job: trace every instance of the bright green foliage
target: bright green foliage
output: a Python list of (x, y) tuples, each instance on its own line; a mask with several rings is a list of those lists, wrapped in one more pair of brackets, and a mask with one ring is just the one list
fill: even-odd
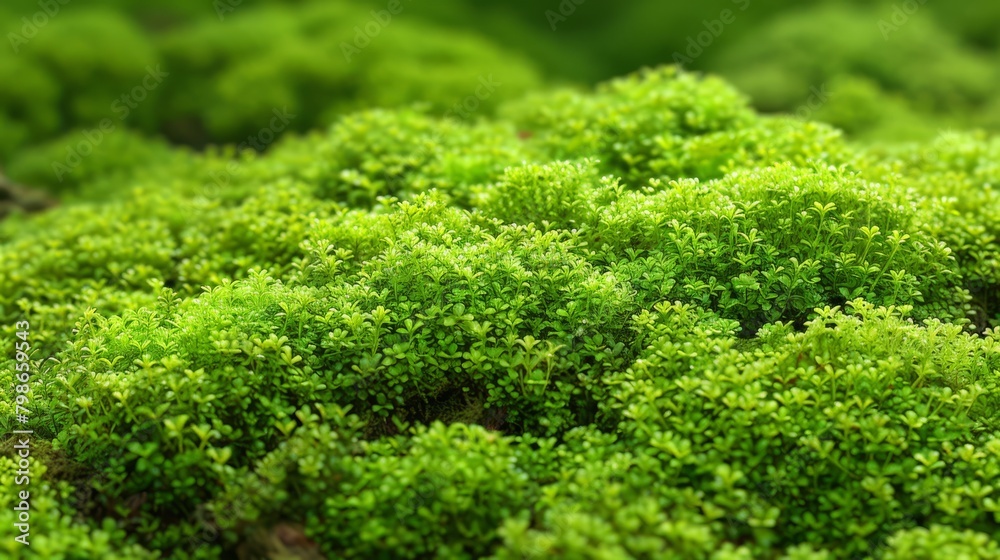
[(608, 169), (634, 169), (673, 176), (684, 171), (684, 162), (663, 161), (656, 155), (667, 152), (685, 154), (689, 144), (706, 141), (704, 137), (725, 138), (726, 133), (746, 127), (755, 119), (743, 96), (719, 79), (703, 80), (692, 74), (681, 74), (671, 66), (603, 84), (594, 95), (582, 96), (570, 91), (559, 92), (546, 97), (531, 97), (509, 111), (522, 127), (537, 137), (555, 159), (600, 155)]
[[(80, 371), (58, 376), (46, 390), (65, 392), (68, 401), (53, 411), (60, 426), (67, 426), (59, 440), (84, 461), (95, 462), (113, 449), (130, 448), (126, 461), (140, 457), (136, 472), (125, 478), (124, 462), (111, 466), (115, 476), (103, 492), (126, 496), (141, 490), (149, 493), (151, 507), (172, 510), (206, 499), (216, 458), (235, 448), (234, 465), (244, 465), (274, 447), (295, 425), (294, 414), (302, 405), (336, 401), (357, 406), (371, 432), (382, 432), (402, 422), (442, 419), (476, 421), (493, 408), (508, 425), (553, 432), (594, 413), (578, 384), (578, 378), (595, 378), (622, 352), (621, 329), (632, 304), (622, 285), (612, 275), (595, 272), (558, 233), (541, 234), (530, 227), (504, 227), (494, 236), (456, 216), (452, 221), (466, 228), (456, 233), (432, 222), (413, 223), (396, 239), (390, 239), (381, 254), (349, 274), (313, 274), (313, 268), (327, 266), (320, 259), (306, 266), (306, 282), (317, 286), (286, 287), (258, 274), (241, 283), (223, 285), (181, 305), (170, 290), (163, 290), (157, 305), (107, 319), (94, 315), (78, 325), (78, 341), (65, 359), (83, 364)], [(165, 426), (155, 429), (160, 445), (133, 451), (129, 446), (150, 420)], [(392, 221), (397, 228), (423, 211), (433, 217), (434, 203), (422, 207), (403, 204)], [(448, 262), (466, 263), (457, 269)]]
[(719, 79), (680, 72), (674, 66), (642, 72), (603, 84), (590, 96), (567, 91), (531, 97), (511, 107), (504, 113), (530, 134), (552, 159), (599, 158), (605, 171), (622, 177), (633, 188), (652, 177), (663, 178), (698, 177), (704, 179), (717, 178), (730, 168), (779, 161), (802, 163), (830, 158), (835, 164), (842, 149), (837, 132), (820, 125), (795, 123), (780, 119), (761, 118), (753, 113), (744, 96)]
[(927, 200), (923, 203), (931, 213), (926, 220), (926, 229), (951, 248), (967, 287), (973, 298), (974, 320), (979, 328), (1000, 325), (1000, 214), (1000, 195), (996, 190), (1000, 181), (1000, 144), (995, 140), (987, 140), (981, 135), (945, 134), (929, 145), (884, 153), (872, 149), (859, 164), (869, 174), (881, 180), (916, 189)]
[(455, 119), (436, 119), (422, 113), (408, 110), (391, 112), (374, 110), (348, 116), (340, 120), (321, 138), (312, 137), (289, 143), (277, 149), (272, 156), (274, 163), (261, 170), (264, 174), (292, 175), (316, 186), (316, 196), (336, 200), (354, 207), (370, 207), (379, 196), (393, 196), (406, 200), (417, 194), (434, 189), (452, 196), (457, 206), (471, 205), (472, 187), (492, 181), (503, 173), (505, 167), (517, 164), (530, 156), (509, 125), (486, 123), (476, 125)]
[[(681, 299), (718, 310), (723, 316), (738, 319), (750, 333), (764, 323), (779, 320), (802, 321), (814, 308), (862, 297), (881, 305), (915, 304), (917, 318), (938, 317), (962, 321), (966, 315), (965, 299), (949, 248), (922, 231), (914, 200), (901, 190), (867, 182), (856, 174), (830, 169), (807, 171), (785, 165), (760, 170), (735, 172), (720, 180), (703, 183), (693, 180), (678, 181), (641, 192), (624, 193), (608, 186), (602, 193), (590, 195), (593, 200), (604, 199), (586, 236), (598, 262), (613, 266), (617, 274), (630, 278), (645, 302)], [(525, 209), (541, 208), (534, 200), (503, 198), (517, 201)]]
[[(350, 432), (334, 432), (325, 427), (301, 426), (290, 440), (260, 462), (256, 474), (238, 482), (212, 506), (217, 515), (237, 507), (248, 512), (249, 519), (269, 518), (272, 522), (297, 511), (310, 511), (305, 528), (329, 557), (474, 558), (488, 554), (497, 539), (497, 528), (504, 519), (528, 510), (535, 487), (526, 474), (517, 469), (514, 442), (477, 426), (435, 424), (415, 430), (411, 435), (373, 444), (358, 444), (350, 438)], [(285, 503), (286, 511), (272, 509), (273, 503)]]
[(950, 559), (973, 560), (988, 560), (1000, 558), (1000, 547), (986, 535), (972, 531), (959, 531), (939, 526), (931, 526), (930, 529), (919, 528), (908, 531), (900, 531), (888, 540), (888, 547), (883, 557), (887, 560), (946, 560)]
[[(720, 181), (706, 184), (680, 183), (653, 196), (632, 195), (606, 214), (597, 234), (599, 240), (612, 239), (615, 234), (630, 240), (633, 250), (649, 249), (651, 260), (637, 276), (656, 281), (641, 287), (657, 294), (655, 284), (667, 280), (670, 269), (678, 270), (676, 285), (684, 296), (753, 327), (753, 321), (797, 320), (816, 307), (861, 297), (885, 305), (927, 302), (916, 309), (918, 320), (931, 316), (961, 320), (965, 314), (947, 246), (920, 232), (909, 201), (884, 187), (838, 171), (805, 172), (784, 166), (765, 170), (737, 172)], [(659, 297), (674, 299), (668, 291)]]
[[(588, 93), (559, 92), (506, 107), (510, 120), (435, 118), (425, 109), (370, 110), (342, 117), (326, 131), (285, 139), (265, 153), (230, 146), (196, 153), (123, 137), (106, 142), (124, 157), (95, 153), (72, 178), (75, 195), (41, 216), (14, 215), (0, 223), (0, 315), (4, 340), (16, 340), (15, 321), (31, 319), (32, 425), (51, 478), (38, 498), (38, 528), (49, 532), (52, 557), (126, 555), (208, 559), (257, 553), (291, 535), (330, 558), (921, 558), (997, 556), (1000, 464), (1000, 350), (997, 257), (997, 141), (974, 135), (948, 135), (929, 145), (863, 149), (846, 144), (832, 128), (790, 118), (758, 116), (722, 81), (660, 68), (617, 80)], [(27, 176), (45, 170), (41, 154), (12, 167)], [(11, 400), (0, 398), (0, 427), (13, 428)], [(15, 384), (13, 361), (3, 357), (0, 387)]]
[(479, 208), (483, 213), (509, 223), (522, 224), (535, 224), (541, 227), (571, 230), (584, 226), (591, 226), (599, 220), (595, 194), (605, 186), (604, 180), (598, 178), (592, 162), (577, 164), (557, 162), (545, 165), (527, 165), (509, 168), (501, 179), (485, 192), (486, 199)]
[(828, 308), (801, 333), (791, 333), (787, 326), (769, 326), (753, 344), (741, 344), (718, 324), (698, 325), (696, 311), (677, 305), (660, 305), (648, 319), (650, 348), (625, 372), (608, 381), (618, 387), (606, 404), (619, 418), (625, 445), (639, 455), (655, 459), (656, 475), (673, 483), (649, 489), (663, 508), (684, 510), (723, 539), (764, 545), (807, 542), (825, 547), (836, 541), (839, 553), (863, 553), (894, 527), (940, 523), (968, 527), (996, 527), (992, 484), (1000, 473), (1000, 443), (992, 430), (976, 429), (981, 417), (993, 419), (999, 396), (997, 339), (983, 343), (953, 326), (933, 322), (922, 328), (901, 320), (897, 313), (856, 300), (849, 316)]

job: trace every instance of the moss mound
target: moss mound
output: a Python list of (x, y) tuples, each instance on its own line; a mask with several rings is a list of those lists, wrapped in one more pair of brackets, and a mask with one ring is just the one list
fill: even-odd
[[(497, 118), (443, 118), (429, 108), (375, 109), (342, 115), (325, 131), (286, 137), (265, 153), (231, 147), (196, 153), (137, 138), (121, 158), (90, 161), (62, 206), (37, 215), (15, 213), (0, 223), (0, 317), (5, 339), (28, 339), (35, 451), (32, 553), (65, 558), (341, 558), (999, 558), (1000, 272), (997, 267), (997, 141), (980, 134), (953, 134), (908, 147), (856, 147), (828, 125), (755, 113), (743, 95), (720, 79), (660, 67), (613, 80), (590, 91), (559, 90), (504, 104)], [(228, 68), (221, 30), (206, 24), (203, 49), (164, 50), (172, 56), (200, 56), (238, 88), (280, 70), (272, 99), (313, 108), (307, 62), (296, 66), (296, 48), (260, 56), (259, 67)], [(0, 525), (14, 531), (17, 456), (6, 446), (0, 462)], [(315, 25), (316, 39), (339, 8), (328, 8), (309, 20), (267, 12), (249, 14), (238, 25)], [(219, 137), (236, 139), (256, 109), (234, 106), (203, 120)], [(4, 356), (0, 383), (17, 385), (17, 361)], [(268, 37), (247, 30), (242, 48), (266, 48)], [(0, 426), (15, 430), (12, 402), (3, 401)], [(13, 558), (25, 552), (8, 537), (2, 544)], [(42, 160), (19, 159), (26, 176)]]

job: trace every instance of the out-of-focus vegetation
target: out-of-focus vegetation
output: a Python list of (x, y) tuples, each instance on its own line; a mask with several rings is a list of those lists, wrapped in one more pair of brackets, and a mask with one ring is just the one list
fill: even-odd
[[(285, 108), (295, 116), (286, 131), (307, 131), (333, 122), (336, 116), (357, 108), (428, 103), (441, 115), (474, 94), (480, 77), (491, 76), (500, 86), (476, 106), (475, 114), (488, 115), (498, 103), (546, 83), (583, 85), (632, 71), (641, 65), (680, 61), (686, 68), (721, 73), (747, 94), (759, 110), (794, 114), (831, 123), (859, 140), (927, 140), (943, 128), (1000, 128), (1000, 32), (992, 23), (1000, 19), (1000, 9), (993, 2), (964, 2), (957, 6), (938, 2), (809, 2), (732, 0), (689, 3), (642, 0), (621, 5), (595, 2), (508, 2), (489, 5), (458, 0), (424, 3), (399, 0), (397, 14), (388, 13), (389, 3), (376, 0), (343, 2), (215, 1), (144, 2), (113, 0), (96, 5), (54, 2), (50, 17), (36, 1), (15, 0), (0, 7), (0, 23), (12, 48), (0, 50), (0, 126), (0, 162), (13, 165), (15, 153), (111, 119), (112, 124), (200, 148), (211, 143), (239, 143), (266, 127), (272, 109)], [(137, 99), (121, 98), (142, 85), (152, 66), (170, 75)], [(69, 138), (56, 147), (69, 150), (79, 139)], [(64, 175), (53, 172), (45, 183), (62, 182)]]
[[(501, 84), (477, 104), (476, 111), (488, 113), (501, 99), (515, 97), (542, 83), (535, 65), (523, 57), (504, 51), (488, 40), (459, 30), (446, 29), (403, 12), (369, 28), (387, 31), (359, 39), (354, 27), (368, 25), (375, 19), (363, 6), (346, 3), (239, 5), (217, 15), (210, 2), (198, 2), (200, 9), (184, 10), (184, 1), (161, 13), (145, 5), (130, 6), (139, 19), (131, 19), (107, 6), (66, 5), (29, 39), (16, 15), (0, 16), (0, 23), (16, 35), (11, 49), (0, 49), (0, 122), (5, 132), (0, 142), (0, 159), (13, 165), (16, 151), (64, 137), (58, 148), (71, 151), (79, 142), (94, 144), (81, 134), (107, 119), (112, 125), (198, 147), (211, 143), (244, 143), (267, 128), (275, 110), (289, 114), (290, 122), (279, 132), (311, 130), (331, 122), (337, 115), (362, 107), (426, 103), (441, 115), (476, 92), (482, 79)], [(262, 150), (268, 142), (255, 141), (251, 145)], [(59, 161), (71, 158), (65, 151)]]

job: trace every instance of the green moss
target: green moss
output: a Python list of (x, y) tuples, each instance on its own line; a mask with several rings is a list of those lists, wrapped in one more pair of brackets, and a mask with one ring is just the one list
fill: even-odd
[(720, 79), (679, 71), (674, 66), (644, 71), (600, 85), (593, 94), (583, 95), (568, 91), (533, 97), (512, 105), (503, 114), (516, 122), (549, 157), (555, 159), (598, 158), (606, 172), (622, 177), (629, 186), (638, 188), (651, 178), (671, 179), (684, 177), (717, 178), (730, 169), (784, 161), (799, 163), (828, 159), (835, 164), (844, 151), (837, 132), (821, 126), (760, 117), (751, 110), (745, 97)]
[[(718, 79), (659, 68), (616, 80), (588, 92), (562, 91), (507, 105), (499, 118), (437, 118), (425, 108), (368, 110), (340, 117), (328, 129), (283, 139), (264, 153), (232, 146), (194, 154), (124, 134), (111, 142), (120, 158), (95, 154), (74, 178), (74, 196), (48, 212), (0, 221), (0, 315), (5, 339), (14, 339), (16, 321), (31, 321), (32, 422), (49, 478), (39, 479), (38, 518), (50, 557), (110, 557), (112, 549), (134, 557), (214, 558), (278, 550), (342, 557), (467, 558), (710, 558), (991, 557), (998, 537), (1000, 354), (996, 228), (997, 141), (980, 134), (946, 135), (932, 143), (900, 147), (849, 145), (828, 125), (754, 113), (742, 95)], [(26, 177), (44, 171), (44, 154), (12, 166)], [(0, 401), (0, 427), (13, 429), (11, 403)], [(15, 384), (13, 360), (0, 368), (0, 386)], [(4, 447), (0, 467), (11, 470), (12, 449)], [(219, 130), (242, 122), (235, 108)], [(73, 491), (90, 497), (71, 508)]]

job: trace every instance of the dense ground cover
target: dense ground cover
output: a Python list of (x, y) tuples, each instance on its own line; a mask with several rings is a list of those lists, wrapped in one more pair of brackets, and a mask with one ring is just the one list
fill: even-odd
[[(984, 135), (950, 133), (922, 145), (857, 147), (828, 125), (759, 113), (727, 82), (666, 67), (627, 75), (588, 91), (558, 90), (504, 103), (496, 118), (439, 118), (431, 108), (376, 109), (345, 114), (327, 130), (284, 139), (265, 153), (220, 149), (197, 153), (135, 136), (115, 136), (122, 150), (97, 150), (75, 176), (63, 205), (38, 215), (16, 214), (0, 222), (0, 321), (6, 341), (17, 339), (17, 321), (30, 320), (33, 437), (32, 553), (47, 558), (357, 557), (362, 558), (1000, 558), (1000, 419), (1000, 264), (998, 258), (1000, 142)], [(0, 525), (13, 532), (17, 441), (8, 438), (0, 465)], [(14, 356), (5, 355), (0, 386), (18, 386)], [(21, 159), (23, 177), (45, 173), (49, 159)], [(15, 428), (12, 399), (0, 403), (4, 434)], [(2, 539), (4, 554), (26, 553), (11, 537)]]

